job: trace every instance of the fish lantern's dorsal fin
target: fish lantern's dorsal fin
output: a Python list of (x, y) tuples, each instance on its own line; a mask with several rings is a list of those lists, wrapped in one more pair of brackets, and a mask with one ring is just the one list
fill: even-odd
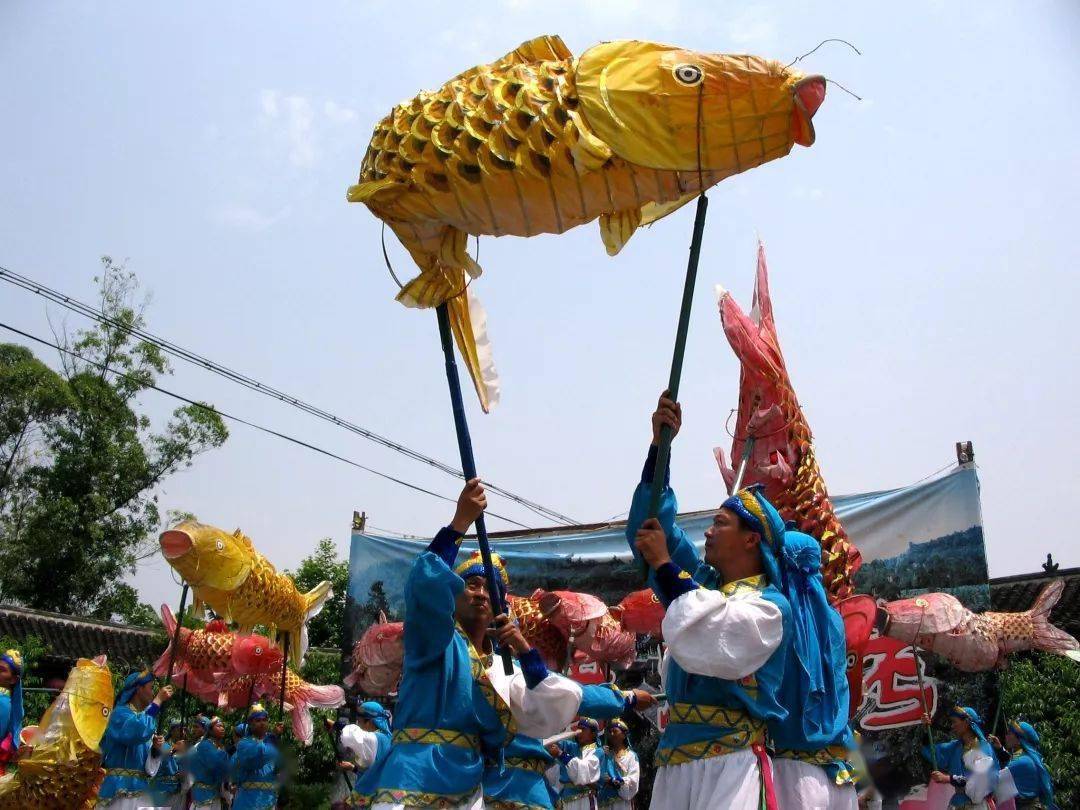
[(450, 82), (456, 82), (469, 79), (482, 72), (505, 70), (517, 64), (536, 64), (542, 62), (567, 60), (574, 56), (558, 35), (541, 35), (525, 42), (503, 56), (487, 64), (475, 66), (455, 76)]

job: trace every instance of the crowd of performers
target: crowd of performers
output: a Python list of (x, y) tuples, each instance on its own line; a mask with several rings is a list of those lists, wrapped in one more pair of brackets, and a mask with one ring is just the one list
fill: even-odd
[[(657, 810), (694, 810), (698, 808), (852, 810), (868, 804), (857, 792), (843, 625), (821, 582), (821, 548), (812, 537), (789, 528), (758, 488), (741, 490), (724, 501), (707, 530), (703, 556), (676, 523), (677, 505), (667, 472), (658, 517), (646, 518), (661, 426), (680, 431), (680, 405), (662, 396), (652, 419), (653, 440), (630, 510), (626, 538), (665, 609), (661, 677), (671, 716), (658, 744), (651, 807)], [(657, 699), (646, 690), (621, 690), (610, 684), (583, 685), (550, 671), (509, 616), (495, 616), (479, 552), (459, 560), (459, 543), (487, 506), (483, 485), (472, 479), (460, 494), (455, 515), (415, 560), (405, 586), (404, 671), (393, 717), (375, 700), (359, 704), (356, 721), (333, 724), (341, 762), (340, 805), (390, 810), (419, 807), (512, 810), (631, 808), (640, 784), (640, 767), (621, 714), (654, 706)], [(158, 737), (159, 714), (173, 687), (157, 688), (150, 672), (134, 672), (125, 679), (101, 742), (103, 779), (97, 806), (122, 810), (144, 807), (275, 808), (280, 785), (282, 727), (271, 730), (266, 710), (255, 703), (230, 741), (220, 719), (199, 716), (191, 728), (176, 724)], [(951, 714), (954, 739), (924, 750), (935, 782), (948, 782), (955, 790), (950, 807), (990, 808), (1000, 781), (1011, 781), (1019, 808), (1053, 808), (1052, 783), (1040, 753), (1038, 732), (1027, 722), (1010, 722), (1003, 742), (985, 735), (976, 710), (958, 706)], [(0, 768), (22, 756), (22, 660), (14, 650), (0, 657)], [(505, 563), (493, 554), (498, 587), (510, 585)], [(506, 674), (498, 650), (513, 652), (512, 673)]]

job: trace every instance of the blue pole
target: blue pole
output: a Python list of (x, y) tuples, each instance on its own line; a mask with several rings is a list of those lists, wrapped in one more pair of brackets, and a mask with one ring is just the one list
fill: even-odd
[[(462, 468), (465, 480), (471, 480), (477, 476), (472, 444), (464, 408), (459, 376), (453, 346), (447, 304), (443, 303), (437, 307), (438, 326), (443, 353)], [(505, 600), (494, 573), (484, 515), (480, 514), (475, 523), (477, 540), (483, 563), (488, 591), (495, 616), (506, 613)], [(513, 674), (513, 664), (509, 649), (501, 648), (504, 672), (508, 675)]]

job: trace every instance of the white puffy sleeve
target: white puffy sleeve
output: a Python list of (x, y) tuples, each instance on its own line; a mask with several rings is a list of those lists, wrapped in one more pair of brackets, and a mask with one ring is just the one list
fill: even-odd
[(355, 763), (361, 768), (368, 768), (375, 762), (378, 746), (378, 738), (374, 732), (369, 732), (356, 725), (347, 725), (341, 730), (340, 741), (341, 745), (355, 757)]
[(640, 780), (640, 767), (637, 755), (631, 751), (626, 758), (626, 770), (622, 775), (623, 783), (618, 792), (620, 799), (629, 802), (638, 792)]
[(487, 670), (490, 682), (509, 707), (517, 725), (517, 731), (524, 735), (540, 739), (552, 736), (566, 729), (577, 715), (582, 699), (582, 687), (570, 679), (551, 673), (530, 690), (516, 661), (513, 675), (507, 677), (502, 669), (502, 661), (496, 658), (494, 665)]
[(594, 747), (590, 751), (572, 759), (566, 764), (567, 774), (574, 785), (583, 786), (598, 783), (600, 776), (600, 761), (597, 753), (598, 749)]
[(985, 800), (993, 791), (997, 775), (997, 765), (993, 757), (987, 754), (978, 747), (965, 752), (963, 757), (968, 773), (965, 789), (965, 793), (972, 802), (976, 804)]
[(545, 773), (545, 777), (548, 783), (553, 789), (558, 790), (560, 785), (560, 764), (557, 760), (553, 765), (548, 768)]
[(781, 643), (783, 635), (783, 617), (779, 608), (756, 591), (742, 591), (729, 597), (717, 591), (699, 588), (682, 594), (670, 604), (663, 620), (662, 629), (669, 653), (686, 672), (731, 680), (746, 677), (761, 668)]

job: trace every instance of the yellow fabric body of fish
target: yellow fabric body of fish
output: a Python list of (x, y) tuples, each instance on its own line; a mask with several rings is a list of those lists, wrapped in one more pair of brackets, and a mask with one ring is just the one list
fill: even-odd
[(795, 143), (810, 146), (815, 138), (811, 118), (824, 97), (825, 81), (758, 57), (700, 53), (650, 42), (621, 41), (599, 44), (575, 59), (558, 36), (534, 38), (495, 62), (466, 71), (433, 92), (424, 92), (396, 107), (377, 125), (348, 200), (363, 203), (393, 230), (421, 271), (396, 296), (409, 307), (432, 307), (447, 302), (456, 341), (486, 412), (498, 400), (498, 385), (486, 334), (485, 316), (467, 286), (482, 270), (466, 251), (468, 234), (528, 236), (557, 233), (598, 218), (607, 253), (616, 254), (638, 228), (664, 217), (722, 179), (786, 155)]
[(17, 771), (0, 779), (0, 810), (75, 810), (94, 807), (97, 790), (104, 777), (99, 746), (114, 704), (111, 674), (102, 657), (100, 662), (79, 658), (60, 694), (46, 711), (37, 727), (25, 730), (24, 736), (33, 747), (33, 753), (19, 762)]
[(299, 666), (307, 649), (307, 621), (319, 613), (324, 603), (332, 594), (330, 583), (325, 580), (306, 594), (300, 592), (291, 578), (279, 572), (254, 546), (251, 540), (239, 530), (229, 533), (215, 527), (191, 521), (186, 521), (160, 535), (163, 556), (191, 587), (197, 602), (207, 605), (226, 620), (238, 624), (240, 633), (250, 632), (255, 625), (264, 625), (273, 633), (290, 635), (290, 657)]

